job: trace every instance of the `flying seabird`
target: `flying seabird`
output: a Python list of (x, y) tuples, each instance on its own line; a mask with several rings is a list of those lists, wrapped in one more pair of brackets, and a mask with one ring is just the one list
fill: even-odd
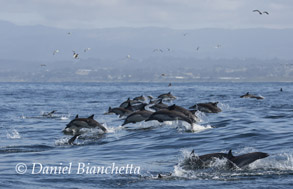
[(73, 58), (78, 59), (78, 55), (80, 55), (74, 51), (73, 52)]
[(253, 12), (258, 12), (261, 16), (262, 14), (262, 12), (258, 10), (253, 10)]
[(154, 49), (153, 52), (161, 52), (162, 54), (163, 50), (161, 49)]
[(83, 52), (86, 52), (90, 50), (91, 50), (91, 48), (87, 48), (83, 50), (85, 51)]
[(54, 55), (60, 51), (57, 49), (55, 51), (54, 49), (53, 55)]
[(221, 46), (222, 45), (218, 44), (214, 47), (216, 48), (220, 48)]

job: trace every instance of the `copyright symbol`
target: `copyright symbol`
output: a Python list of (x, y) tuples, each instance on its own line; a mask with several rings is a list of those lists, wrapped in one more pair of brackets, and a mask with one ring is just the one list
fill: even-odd
[(25, 174), (27, 170), (27, 165), (24, 163), (19, 163), (15, 166), (15, 170), (17, 174)]

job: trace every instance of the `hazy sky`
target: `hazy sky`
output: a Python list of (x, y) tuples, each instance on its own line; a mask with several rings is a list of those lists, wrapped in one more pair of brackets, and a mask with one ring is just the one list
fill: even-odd
[[(293, 28), (293, 0), (0, 0), (1, 4), (0, 9), (0, 20), (8, 21), (20, 25), (42, 25), (61, 28), (94, 28), (117, 27), (125, 26), (130, 27), (143, 27), (148, 26), (167, 27), (177, 29), (216, 28), (253, 28), (257, 27), (274, 28)], [(262, 11), (268, 11), (271, 15), (259, 15), (251, 10), (258, 9)]]

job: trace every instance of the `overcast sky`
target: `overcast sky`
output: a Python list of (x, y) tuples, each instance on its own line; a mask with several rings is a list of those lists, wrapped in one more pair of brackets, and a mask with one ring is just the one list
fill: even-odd
[[(218, 28), (293, 28), (293, 0), (0, 0), (0, 20), (8, 21), (20, 25), (41, 25), (62, 28), (88, 28), (127, 27), (146, 27), (150, 26), (165, 27), (176, 29)], [(264, 11), (268, 11), (271, 15), (260, 15), (252, 10), (257, 9)]]

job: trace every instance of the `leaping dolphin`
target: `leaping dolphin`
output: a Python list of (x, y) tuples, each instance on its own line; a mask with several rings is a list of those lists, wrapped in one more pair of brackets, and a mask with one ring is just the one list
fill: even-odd
[(160, 99), (173, 100), (177, 98), (170, 93), (172, 92), (167, 92), (169, 93), (162, 94), (157, 97)]
[(260, 99), (264, 99), (264, 97), (260, 96), (253, 95), (248, 92), (244, 95), (240, 96), (240, 98), (253, 98)]
[(182, 113), (174, 110), (162, 109), (163, 110), (158, 110), (158, 111), (153, 113), (146, 121), (156, 120), (160, 122), (169, 121), (174, 121), (179, 120), (184, 121), (190, 124), (192, 124), (195, 122), (188, 117)]
[(132, 111), (121, 107), (115, 108), (113, 108), (109, 107), (108, 112), (104, 114), (108, 114), (115, 113), (117, 115), (119, 115), (119, 117), (127, 116), (131, 114), (132, 112)]
[(45, 113), (41, 116), (48, 117), (52, 117), (53, 115), (56, 111), (57, 110), (54, 110), (48, 113)]
[(163, 103), (161, 98), (159, 101), (159, 102), (154, 105), (149, 107), (150, 108), (156, 111), (163, 109), (169, 108), (168, 107), (168, 105)]
[(69, 122), (63, 131), (64, 134), (73, 134), (71, 135), (79, 134), (80, 130), (80, 129), (85, 128), (91, 129), (92, 128), (99, 128), (104, 132), (106, 132), (107, 131), (105, 127), (100, 124), (100, 123), (93, 119), (94, 118), (94, 114), (86, 118), (79, 118), (77, 114), (75, 118), (75, 119)]
[(146, 110), (140, 110), (142, 111), (138, 111), (133, 113), (128, 116), (127, 117), (122, 125), (123, 126), (129, 123), (134, 123), (144, 121), (148, 119), (153, 113), (153, 112)]
[(192, 120), (194, 124), (195, 123), (198, 121), (199, 121), (197, 117), (190, 111), (189, 110), (184, 108), (180, 106), (178, 106), (174, 104), (168, 107), (169, 110), (174, 110), (182, 113)]
[(132, 99), (135, 101), (142, 101), (142, 102), (146, 101), (146, 98), (142, 95), (140, 96), (138, 96)]
[(218, 102), (210, 102), (206, 103), (199, 103), (194, 105), (188, 108), (198, 110), (202, 112), (209, 113), (217, 113), (223, 111), (217, 106)]
[(197, 156), (194, 154), (194, 150), (193, 150), (190, 155), (189, 160), (183, 164), (184, 168), (191, 169), (199, 169), (208, 168), (211, 162), (215, 161), (215, 159), (226, 159), (228, 160), (227, 164), (229, 169), (230, 168), (234, 168), (236, 167), (240, 168), (244, 168), (255, 161), (259, 159), (265, 158), (269, 156), (269, 154), (261, 152), (254, 152), (236, 156), (233, 155), (231, 150), (230, 149), (228, 153), (214, 153), (203, 155)]
[(125, 108), (129, 106), (129, 103), (131, 106), (137, 103), (141, 103), (140, 102), (136, 100), (131, 100), (129, 97), (127, 100), (121, 103), (119, 107)]

